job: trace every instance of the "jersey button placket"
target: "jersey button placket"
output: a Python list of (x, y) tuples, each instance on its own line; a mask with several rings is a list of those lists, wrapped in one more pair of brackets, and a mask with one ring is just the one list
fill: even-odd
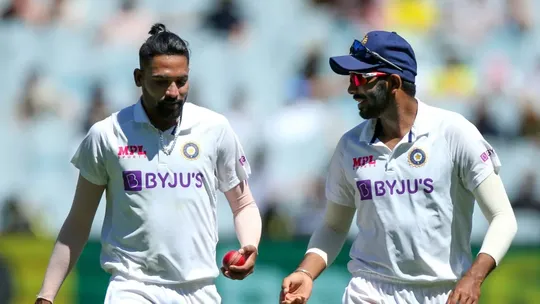
[(385, 172), (388, 173), (392, 174), (394, 170), (393, 168), (394, 162), (393, 158), (391, 153), (384, 155), (385, 165)]
[(394, 173), (394, 162), (393, 158), (389, 157), (386, 163), (386, 172), (392, 174)]

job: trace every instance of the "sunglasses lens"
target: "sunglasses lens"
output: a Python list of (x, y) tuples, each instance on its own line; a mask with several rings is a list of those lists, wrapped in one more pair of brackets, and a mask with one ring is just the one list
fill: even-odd
[(366, 79), (364, 78), (360, 75), (355, 74), (351, 74), (350, 76), (350, 80), (353, 85), (357, 87), (360, 86), (364, 85), (366, 83)]
[(362, 57), (366, 55), (366, 48), (357, 40), (355, 40), (352, 45), (350, 49), (350, 53), (353, 55), (358, 56), (362, 56)]

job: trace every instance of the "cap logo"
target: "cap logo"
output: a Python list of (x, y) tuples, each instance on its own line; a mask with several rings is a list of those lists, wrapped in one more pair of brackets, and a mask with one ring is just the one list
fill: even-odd
[(368, 41), (368, 35), (366, 34), (362, 40), (361, 43), (362, 45), (366, 45), (366, 44)]

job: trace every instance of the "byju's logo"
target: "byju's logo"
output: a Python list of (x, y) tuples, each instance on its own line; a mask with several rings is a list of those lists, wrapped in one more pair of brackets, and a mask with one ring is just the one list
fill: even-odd
[(202, 173), (198, 172), (168, 173), (163, 174), (159, 173), (144, 173), (141, 171), (123, 171), (124, 191), (141, 191), (144, 187), (145, 189), (162, 188), (175, 188), (179, 187), (186, 188), (192, 187), (201, 188), (203, 185), (203, 181), (204, 177)]
[(483, 162), (487, 162), (494, 153), (495, 155), (495, 151), (492, 149), (488, 149), (488, 150), (484, 152), (480, 155), (480, 159), (481, 158)]
[(422, 191), (425, 193), (430, 193), (434, 190), (432, 178), (427, 178), (423, 179), (392, 180), (378, 181), (371, 182), (373, 180), (361, 180), (356, 183), (360, 196), (360, 200), (371, 200), (374, 196), (378, 197), (388, 195), (394, 195), (413, 194)]
[(118, 154), (117, 154), (119, 158), (145, 158), (147, 157), (146, 153), (147, 154), (142, 145), (137, 146), (135, 145), (128, 145), (126, 146), (119, 146), (118, 149)]
[(371, 180), (360, 180), (362, 181), (357, 181), (357, 187), (359, 191), (361, 200), (371, 200), (373, 196), (372, 195), (372, 187)]

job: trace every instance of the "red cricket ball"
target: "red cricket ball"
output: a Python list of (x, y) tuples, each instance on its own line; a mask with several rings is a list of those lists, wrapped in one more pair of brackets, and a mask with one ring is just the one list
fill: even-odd
[(222, 263), (225, 268), (227, 268), (231, 265), (240, 266), (244, 265), (245, 261), (246, 261), (244, 256), (238, 251), (236, 250), (230, 250), (225, 254), (223, 258)]

